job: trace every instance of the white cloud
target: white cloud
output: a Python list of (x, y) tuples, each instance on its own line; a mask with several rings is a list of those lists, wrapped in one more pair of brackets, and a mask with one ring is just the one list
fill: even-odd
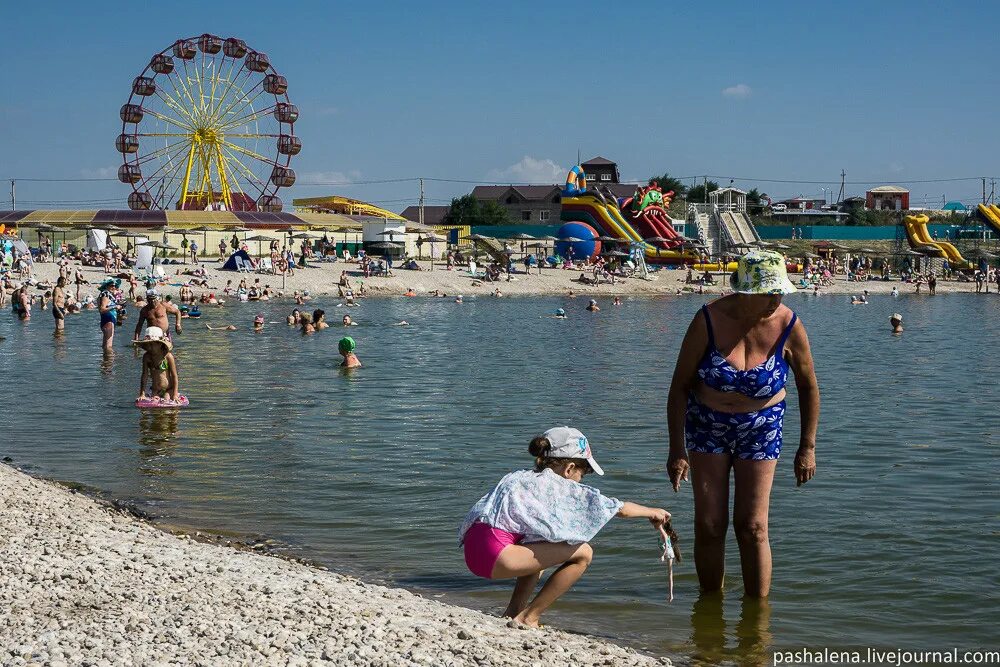
[(339, 171), (307, 171), (298, 173), (298, 185), (321, 184), (350, 184), (360, 179), (362, 174), (359, 170)]
[(725, 88), (720, 93), (725, 97), (741, 99), (749, 97), (752, 93), (752, 89), (748, 84), (740, 83), (735, 85)]
[(538, 183), (547, 184), (560, 182), (565, 176), (567, 169), (557, 164), (552, 159), (538, 159), (526, 155), (518, 162), (505, 168), (490, 170), (487, 176), (487, 180), (496, 182), (519, 183)]
[(117, 178), (118, 168), (117, 166), (107, 166), (109, 167), (89, 168), (80, 169), (80, 176), (86, 178)]

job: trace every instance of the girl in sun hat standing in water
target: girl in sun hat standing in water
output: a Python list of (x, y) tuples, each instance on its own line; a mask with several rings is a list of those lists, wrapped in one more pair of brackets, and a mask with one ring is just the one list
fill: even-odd
[(740, 553), (745, 593), (754, 597), (768, 596), (771, 579), (771, 555), (768, 538), (769, 499), (775, 470), (783, 442), (786, 384), (789, 368), (793, 371), (801, 409), (801, 431), (793, 469), (799, 486), (815, 475), (815, 449), (820, 397), (805, 326), (782, 301), (782, 296), (797, 291), (787, 278), (784, 258), (776, 252), (751, 251), (739, 259), (737, 271), (730, 277), (734, 292), (703, 307), (695, 316), (683, 340), (669, 392), (668, 417), (670, 447), (667, 468), (675, 492), (691, 472), (695, 507), (695, 537), (694, 554), (701, 590), (711, 593), (723, 587), (725, 546), (729, 520), (730, 471), (735, 477), (733, 521)]
[[(535, 470), (521, 470), (506, 475), (493, 490), (481, 498), (468, 513), (459, 531), (459, 543), (463, 545), (466, 563), (472, 573), (487, 579), (517, 579), (510, 602), (504, 614), (525, 625), (537, 627), (541, 614), (581, 577), (591, 562), (593, 551), (588, 542), (615, 516), (634, 518), (646, 517), (658, 529), (669, 521), (671, 514), (664, 509), (652, 508), (604, 496), (598, 489), (581, 484), (583, 476), (591, 472), (603, 475), (603, 471), (594, 458), (586, 437), (576, 429), (563, 426), (550, 429), (530, 442), (529, 453), (536, 457)], [(529, 600), (544, 569), (557, 568), (529, 605)]]

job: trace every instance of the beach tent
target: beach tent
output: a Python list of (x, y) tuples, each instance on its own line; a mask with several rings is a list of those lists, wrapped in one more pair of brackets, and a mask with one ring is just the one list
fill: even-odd
[(87, 233), (87, 242), (86, 246), (88, 250), (104, 251), (107, 246), (108, 233), (106, 230), (96, 229), (90, 229)]
[(949, 201), (943, 206), (943, 210), (947, 211), (966, 212), (970, 209), (961, 202), (959, 201)]
[(152, 266), (154, 248), (140, 244), (146, 243), (149, 239), (145, 237), (138, 236), (133, 239), (136, 244), (137, 260), (135, 269), (149, 271)]
[(250, 265), (251, 263), (250, 256), (244, 250), (236, 250), (221, 268), (221, 270), (230, 271), (238, 271), (239, 269), (236, 259), (238, 256), (243, 264)]

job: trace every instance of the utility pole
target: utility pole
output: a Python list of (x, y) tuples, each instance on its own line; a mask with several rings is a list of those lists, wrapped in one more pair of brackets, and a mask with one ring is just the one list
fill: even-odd
[(11, 178), (11, 193), (12, 211), (16, 209), (16, 199), (15, 184), (15, 180)]
[(420, 225), (423, 226), (424, 224), (424, 179), (420, 177), (419, 182), (419, 211), (418, 220)]
[(995, 195), (996, 181), (995, 179), (991, 179), (991, 190), (989, 198), (989, 202), (992, 203), (995, 201)]
[(703, 203), (706, 204), (708, 203), (707, 179), (707, 176), (703, 176)]
[(843, 202), (845, 193), (845, 187), (846, 171), (842, 168), (841, 175), (841, 184), (837, 202), (838, 204)]
[(986, 179), (984, 176), (982, 179), (982, 202), (985, 206), (987, 200), (986, 195)]

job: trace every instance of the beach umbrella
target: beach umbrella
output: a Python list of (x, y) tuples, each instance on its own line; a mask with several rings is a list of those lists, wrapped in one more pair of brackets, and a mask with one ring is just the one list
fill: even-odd
[(462, 238), (473, 241), (481, 241), (491, 237), (487, 237), (479, 234), (471, 234)]
[(269, 241), (273, 240), (272, 237), (267, 236), (259, 234), (248, 238), (244, 240), (248, 242), (254, 241), (258, 242), (258, 256), (262, 256), (262, 251), (261, 244), (265, 241)]
[(137, 245), (141, 245), (151, 247), (158, 249), (169, 250), (174, 250), (178, 248), (169, 244), (158, 241), (146, 241)]
[(302, 232), (297, 234), (291, 235), (292, 238), (301, 240), (306, 239), (310, 240), (314, 239), (319, 238), (318, 236), (311, 234), (307, 232)]
[(526, 233), (520, 232), (507, 237), (513, 240), (535, 240), (535, 237)]

